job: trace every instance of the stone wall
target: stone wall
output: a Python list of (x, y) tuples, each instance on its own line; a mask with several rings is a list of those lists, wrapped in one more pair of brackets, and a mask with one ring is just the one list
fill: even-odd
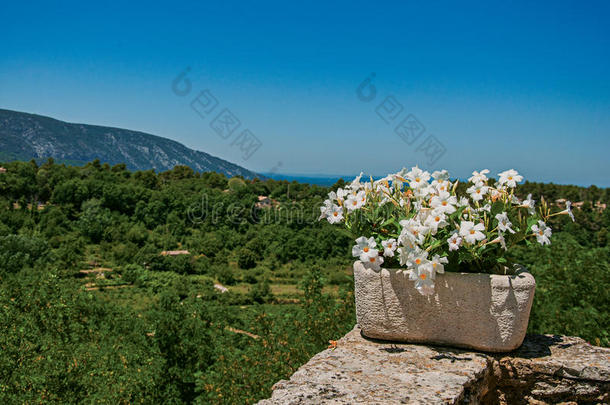
[(527, 336), (522, 346), (516, 351), (506, 354), (486, 354), (458, 349), (386, 342), (364, 338), (357, 326), (339, 341), (335, 348), (330, 348), (318, 354), (291, 376), (290, 381), (282, 380), (274, 385), (272, 398), (259, 402), (260, 405), (287, 404), (535, 404), (559, 403), (580, 404), (604, 404), (610, 401), (610, 349), (592, 346), (580, 338), (546, 335)]

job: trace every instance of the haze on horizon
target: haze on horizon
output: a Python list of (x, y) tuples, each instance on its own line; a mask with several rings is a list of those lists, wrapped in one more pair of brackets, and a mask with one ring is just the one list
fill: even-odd
[[(40, 114), (66, 121), (126, 128), (167, 137), (258, 172), (352, 175), (362, 171), (379, 176), (415, 164), (430, 170), (446, 167), (454, 177), (465, 178), (475, 169), (489, 168), (493, 174), (514, 167), (529, 180), (568, 184), (610, 186), (610, 51), (610, 3), (564, 1), (475, 6), (445, 2), (428, 5), (398, 2), (382, 5), (362, 2), (308, 3), (306, 7), (275, 1), (246, 5), (235, 2), (85, 4), (81, 2), (6, 4), (0, 34), (4, 40), (0, 62), (0, 108)], [(218, 135), (211, 122), (226, 108), (241, 124), (230, 136)], [(262, 143), (248, 158), (235, 141), (239, 133), (247, 129)], [(190, 105), (205, 89), (217, 104), (207, 116)], [(427, 139), (435, 139), (446, 152), (435, 161), (425, 154)], [(183, 71), (191, 84), (188, 92), (174, 81)], [(413, 131), (400, 137), (396, 129), (403, 121)], [(368, 86), (359, 87), (366, 78), (372, 78), (374, 98)]]

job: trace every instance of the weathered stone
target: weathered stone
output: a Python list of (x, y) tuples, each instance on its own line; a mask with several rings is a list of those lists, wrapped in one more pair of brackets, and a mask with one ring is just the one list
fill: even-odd
[(527, 337), (521, 347), (508, 355), (494, 355), (494, 361), (499, 364), (500, 374), (495, 374), (490, 391), (492, 397), (499, 392), (504, 392), (508, 403), (514, 403), (525, 397), (545, 402), (555, 403), (563, 401), (578, 401), (578, 403), (603, 403), (608, 400), (610, 385), (610, 350), (590, 345), (580, 338), (548, 335), (534, 335)]
[(579, 338), (544, 335), (526, 337), (523, 346), (511, 354), (487, 354), (456, 349), (372, 340), (363, 336), (359, 327), (355, 328), (336, 343), (336, 348), (326, 350), (318, 354), (291, 376), (290, 380), (282, 380), (274, 385), (272, 398), (258, 402), (262, 405), (287, 404), (512, 404), (528, 403), (533, 404), (560, 403), (606, 403), (609, 398), (610, 350), (592, 346)]
[(406, 273), (393, 269), (370, 270), (364, 267), (358, 260), (354, 265), (355, 291), (357, 321), (366, 337), (405, 342), (448, 345), (492, 352), (508, 352), (520, 346), (526, 333), (535, 287), (535, 280), (529, 272), (521, 271), (514, 275), (498, 275), (475, 273), (452, 273), (436, 274), (434, 295), (424, 296), (417, 291)]

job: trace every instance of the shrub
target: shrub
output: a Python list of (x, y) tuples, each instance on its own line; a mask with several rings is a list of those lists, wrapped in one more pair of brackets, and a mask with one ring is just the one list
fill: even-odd
[(215, 265), (213, 268), (213, 273), (222, 284), (227, 285), (235, 285), (237, 281), (233, 270), (229, 267), (225, 265)]
[(89, 238), (94, 243), (99, 243), (102, 239), (106, 230), (110, 225), (112, 220), (110, 212), (108, 209), (102, 208), (100, 201), (95, 199), (91, 199), (83, 203), (81, 216), (78, 222), (78, 227), (83, 235)]
[(123, 280), (129, 283), (134, 284), (143, 275), (146, 270), (142, 267), (138, 265), (134, 264), (129, 264), (120, 270), (121, 275)]
[(229, 179), (228, 184), (229, 189), (233, 191), (239, 190), (240, 189), (246, 186), (246, 184), (243, 179), (236, 177), (232, 177), (234, 178)]
[(246, 272), (243, 278), (244, 282), (248, 283), (249, 284), (255, 284), (258, 282), (257, 277), (255, 273), (251, 271), (247, 271), (249, 272)]
[(193, 262), (191, 256), (187, 255), (182, 255), (174, 257), (166, 257), (166, 263), (169, 263), (169, 270), (182, 275), (187, 274), (194, 274), (194, 269)]
[(249, 249), (245, 248), (241, 248), (238, 254), (238, 266), (243, 269), (250, 269), (256, 267), (256, 258), (257, 260), (256, 254)]
[(248, 296), (252, 301), (260, 304), (269, 302), (273, 301), (274, 297), (270, 287), (269, 281), (265, 279), (265, 280), (254, 285), (249, 292)]
[(7, 235), (0, 238), (0, 271), (8, 273), (15, 273), (26, 267), (32, 267), (37, 263), (41, 262), (47, 257), (48, 251), (48, 246), (47, 242), (39, 238), (22, 235)]

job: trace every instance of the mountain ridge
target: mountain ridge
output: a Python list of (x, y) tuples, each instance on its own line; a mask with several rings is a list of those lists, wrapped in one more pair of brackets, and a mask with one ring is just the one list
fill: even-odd
[(35, 114), (4, 109), (0, 109), (0, 159), (17, 160), (42, 159), (51, 157), (58, 160), (80, 164), (97, 159), (110, 164), (125, 163), (130, 170), (151, 170), (162, 171), (169, 170), (178, 165), (186, 165), (199, 172), (214, 171), (224, 174), (229, 177), (240, 175), (249, 179), (263, 176), (240, 166), (202, 151), (191, 149), (175, 140), (143, 132), (120, 128), (61, 121), (51, 117)]

